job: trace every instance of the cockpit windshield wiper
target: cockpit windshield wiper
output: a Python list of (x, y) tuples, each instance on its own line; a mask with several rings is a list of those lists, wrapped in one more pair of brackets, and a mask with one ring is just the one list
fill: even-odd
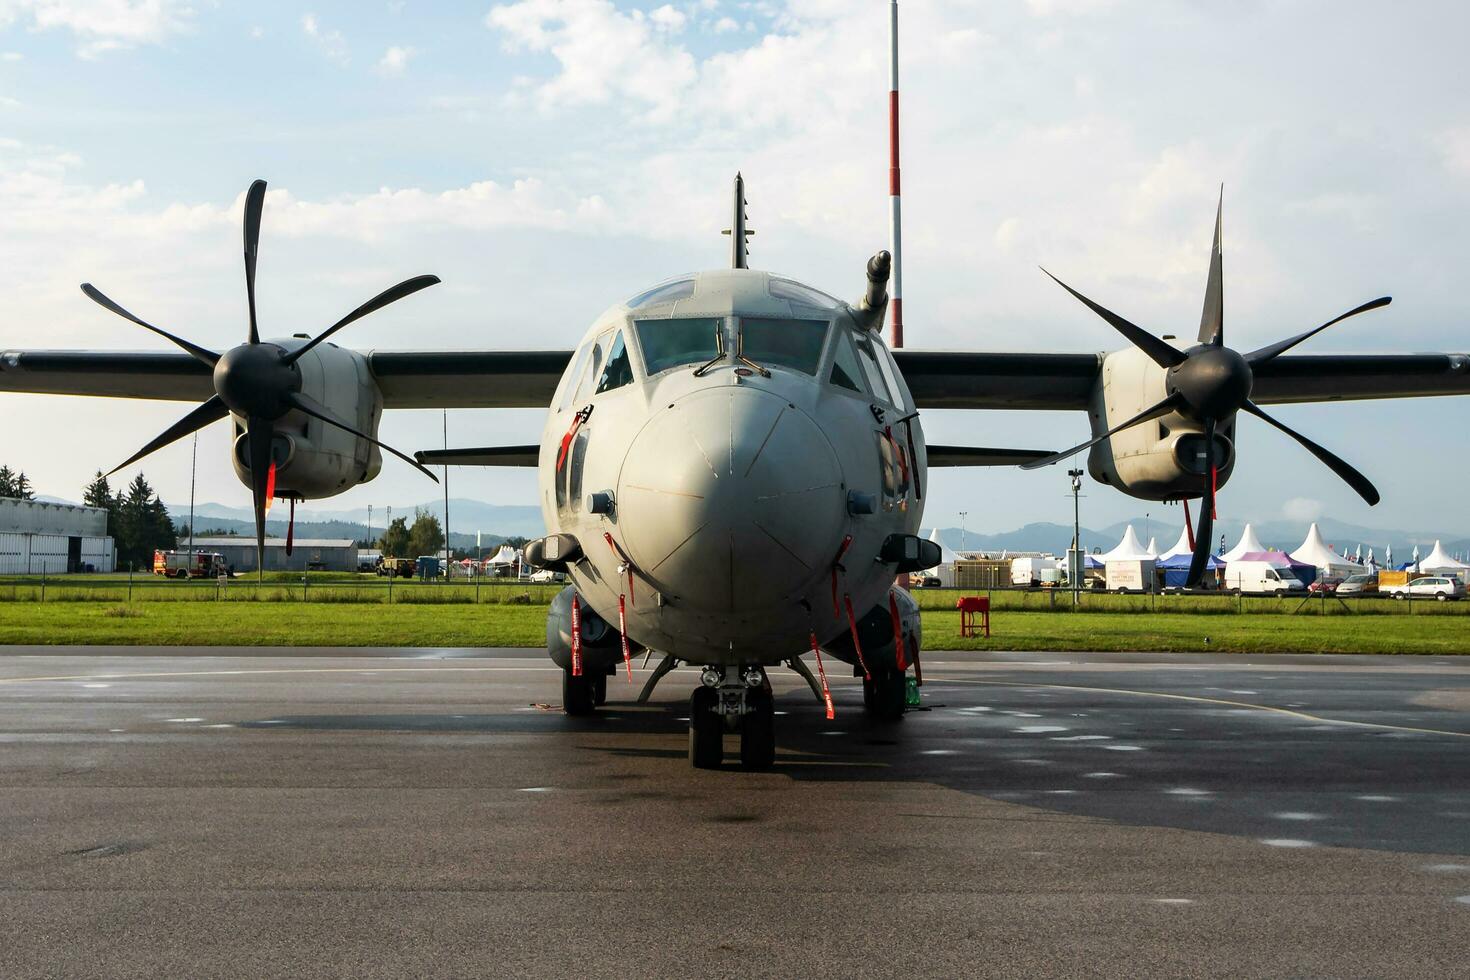
[(737, 337), (737, 341), (736, 360), (740, 362), (759, 373), (763, 378), (771, 378), (771, 372), (766, 368), (758, 364), (743, 354), (744, 329), (744, 325), (742, 321)]
[(724, 360), (726, 354), (723, 321), (716, 319), (715, 324), (715, 335), (717, 350), (716, 355), (704, 364), (694, 370), (695, 377), (702, 377), (710, 370)]

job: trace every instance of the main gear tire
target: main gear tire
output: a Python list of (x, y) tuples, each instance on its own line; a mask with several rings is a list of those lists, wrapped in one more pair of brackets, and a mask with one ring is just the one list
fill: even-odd
[(574, 676), (570, 670), (564, 670), (562, 681), (563, 706), (566, 714), (570, 716), (586, 716), (594, 713), (596, 705), (595, 679), (584, 672), (581, 676)]
[(747, 706), (751, 709), (741, 719), (740, 739), (742, 768), (751, 771), (767, 771), (775, 765), (775, 743), (774, 702), (772, 696), (763, 689), (757, 688), (747, 692)]
[(689, 736), (689, 759), (692, 766), (701, 769), (719, 769), (723, 760), (723, 739), (724, 731), (723, 718), (715, 710), (718, 703), (718, 694), (715, 689), (701, 686), (695, 689), (690, 699)]

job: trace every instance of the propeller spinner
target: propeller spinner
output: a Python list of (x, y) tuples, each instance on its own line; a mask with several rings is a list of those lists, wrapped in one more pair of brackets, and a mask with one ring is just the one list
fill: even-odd
[(1215, 432), (1241, 410), (1256, 416), (1297, 441), (1373, 506), (1381, 497), (1370, 481), (1347, 462), (1270, 415), (1250, 400), (1255, 370), (1321, 331), (1353, 316), (1388, 305), (1391, 297), (1377, 298), (1303, 333), (1243, 355), (1225, 345), (1223, 320), (1222, 197), (1217, 211), (1210, 269), (1197, 346), (1182, 351), (1084, 296), (1043, 269), (1046, 274), (1110, 324), (1166, 372), (1166, 397), (1142, 412), (1086, 442), (1052, 456), (1022, 465), (1025, 470), (1053, 464), (1089, 448), (1132, 426), (1176, 412), (1203, 423), (1209, 471), (1187, 584), (1190, 589), (1197, 586), (1208, 563), (1218, 485)]
[(85, 295), (108, 310), (171, 341), (211, 369), (215, 394), (110, 472), (115, 473), (179, 439), (231, 414), (245, 421), (246, 460), (250, 474), (257, 543), (257, 569), (263, 574), (265, 515), (270, 498), (274, 495), (275, 469), (272, 453), (276, 422), (294, 410), (352, 434), (409, 463), (438, 483), (437, 477), (417, 461), (348, 424), (327, 408), (302, 392), (302, 377), (297, 363), (303, 355), (347, 325), (398, 300), (441, 281), (435, 275), (418, 276), (395, 285), (367, 302), (293, 352), (260, 340), (255, 302), (255, 277), (261, 220), (266, 188), (265, 180), (256, 180), (247, 193), (244, 212), (244, 260), (249, 319), (248, 341), (219, 355), (135, 317), (89, 283), (80, 286)]

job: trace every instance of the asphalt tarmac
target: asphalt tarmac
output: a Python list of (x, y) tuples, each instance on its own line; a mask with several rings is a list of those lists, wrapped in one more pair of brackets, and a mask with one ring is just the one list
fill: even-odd
[(640, 709), (624, 677), (609, 682), (612, 702), (593, 720), (560, 715), (558, 674), (536, 651), (7, 648), (0, 663), (0, 976), (916, 976), (1470, 976), (1470, 658), (928, 653), (923, 710), (887, 725), (865, 719), (854, 679), (834, 676), (838, 714), (830, 722), (794, 673), (777, 672), (778, 769), (768, 774), (693, 771), (686, 762), (685, 706), (697, 674), (680, 670)]

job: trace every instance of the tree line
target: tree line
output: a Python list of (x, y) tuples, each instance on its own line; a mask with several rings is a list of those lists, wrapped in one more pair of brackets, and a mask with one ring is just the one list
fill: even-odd
[(24, 471), (12, 471), (7, 465), (0, 465), (0, 497), (34, 500), (35, 495), (33, 489)]
[(83, 502), (88, 506), (106, 509), (108, 516), (108, 532), (115, 540), (116, 567), (121, 570), (131, 567), (151, 569), (154, 550), (170, 550), (177, 547), (178, 533), (162, 502), (142, 473), (138, 474), (125, 490), (114, 494), (105, 476), (99, 471), (84, 492)]

